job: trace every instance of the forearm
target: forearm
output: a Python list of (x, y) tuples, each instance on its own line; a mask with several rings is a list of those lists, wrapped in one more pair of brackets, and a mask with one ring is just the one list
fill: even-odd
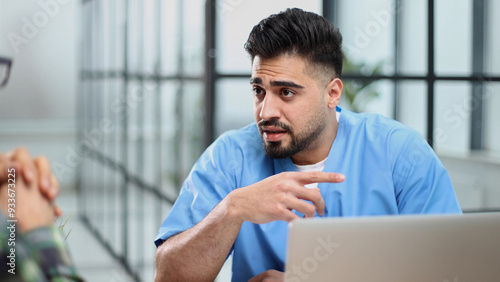
[(158, 247), (156, 254), (156, 274), (155, 281), (213, 281), (216, 277), (222, 267), (227, 256), (238, 234), (241, 227), (242, 221), (237, 218), (230, 206), (228, 197), (225, 198), (201, 221), (193, 227), (181, 233), (171, 237)]
[[(83, 281), (83, 279), (78, 275), (71, 259), (63, 237), (59, 229), (54, 226), (46, 226), (29, 231), (23, 235), (23, 239), (25, 239), (27, 250), (25, 258), (20, 264), (25, 266), (19, 268), (26, 276), (27, 281), (33, 280), (33, 275), (37, 275), (37, 281), (60, 281)], [(38, 265), (37, 270), (33, 269), (27, 270), (29, 265)], [(34, 260), (30, 264), (28, 260)]]

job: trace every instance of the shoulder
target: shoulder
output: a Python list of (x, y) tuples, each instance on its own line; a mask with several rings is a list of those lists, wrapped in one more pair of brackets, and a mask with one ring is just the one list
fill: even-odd
[(238, 187), (243, 179), (249, 175), (257, 176), (253, 172), (252, 168), (263, 170), (263, 168), (269, 166), (270, 161), (265, 155), (263, 148), (261, 139), (256, 124), (254, 123), (237, 130), (231, 130), (222, 134), (209, 146), (198, 160), (189, 174), (188, 179), (198, 175), (210, 176), (212, 180), (222, 175), (233, 188)]
[(260, 136), (257, 127), (256, 123), (252, 123), (244, 127), (236, 130), (230, 130), (220, 135), (214, 143), (222, 142), (226, 144), (230, 144), (234, 146), (244, 146), (258, 142), (260, 142)]
[(252, 151), (262, 151), (262, 143), (256, 124), (252, 123), (240, 129), (234, 130), (230, 130), (222, 134), (207, 148), (207, 152), (214, 153), (237, 154), (247, 154)]
[(343, 109), (341, 115), (344, 115), (344, 125), (347, 133), (348, 142), (358, 144), (364, 150), (368, 150), (374, 152), (381, 157), (383, 156), (393, 167), (398, 158), (405, 158), (418, 156), (435, 157), (431, 147), (428, 144), (424, 137), (417, 131), (399, 122), (379, 114), (367, 113), (354, 113)]
[(345, 118), (349, 127), (358, 127), (367, 133), (375, 135), (390, 136), (390, 134), (396, 133), (402, 137), (421, 135), (420, 133), (406, 125), (405, 125), (400, 122), (384, 116), (379, 114), (369, 113), (356, 113), (343, 109), (341, 113)]
[(227, 131), (219, 136), (205, 151), (199, 160), (201, 164), (209, 162), (214, 162), (222, 164), (225, 163), (239, 163), (241, 167), (242, 161), (259, 155), (264, 154), (262, 143), (256, 124), (252, 123), (240, 129)]

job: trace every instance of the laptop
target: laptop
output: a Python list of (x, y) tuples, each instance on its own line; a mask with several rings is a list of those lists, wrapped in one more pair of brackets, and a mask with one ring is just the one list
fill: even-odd
[(431, 282), (500, 281), (500, 213), (480, 213), (476, 214), (454, 215), (399, 216), (301, 219), (293, 221), (289, 224), (289, 234), (285, 272), (285, 281), (291, 282), (306, 281), (361, 281), (365, 282), (378, 281), (421, 281)]

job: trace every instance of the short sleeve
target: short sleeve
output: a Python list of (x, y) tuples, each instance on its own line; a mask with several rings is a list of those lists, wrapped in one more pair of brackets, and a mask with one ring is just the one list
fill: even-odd
[(416, 132), (411, 131), (403, 134), (401, 145), (395, 145), (397, 153), (393, 169), (393, 177), (398, 208), (400, 214), (433, 214), (462, 213), (461, 209), (458, 202), (449, 176), (443, 165), (435, 153), (422, 136)]
[(184, 183), (179, 196), (168, 215), (162, 224), (155, 239), (155, 243), (157, 247), (164, 241), (170, 237), (186, 230), (197, 224), (201, 220), (231, 191), (236, 187), (234, 176), (235, 167), (231, 167), (233, 163), (237, 163), (238, 154), (231, 151), (222, 136), (210, 146), (202, 155), (193, 167), (190, 173)]

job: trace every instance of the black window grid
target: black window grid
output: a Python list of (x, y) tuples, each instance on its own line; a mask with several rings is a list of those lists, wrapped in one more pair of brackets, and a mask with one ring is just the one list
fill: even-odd
[[(108, 136), (104, 136), (103, 147), (89, 149), (77, 174), (79, 199), (79, 208), (83, 222), (109, 253), (122, 264), (126, 272), (136, 281), (141, 281), (145, 265), (137, 264), (131, 257), (129, 229), (130, 215), (127, 211), (131, 202), (136, 201), (141, 208), (144, 203), (143, 192), (156, 198), (153, 204), (157, 214), (156, 221), (159, 225), (165, 216), (164, 207), (174, 203), (176, 197), (163, 192), (161, 178), (155, 179), (154, 184), (144, 179), (144, 139), (138, 139), (136, 159), (132, 160), (129, 151), (129, 118), (126, 112), (117, 127), (115, 154), (121, 157), (113, 157), (108, 151), (112, 149), (107, 142)], [(130, 94), (130, 82), (138, 83), (144, 89), (144, 83), (152, 83), (156, 86), (153, 92), (157, 114), (161, 109), (161, 84), (169, 81), (179, 83), (176, 96), (181, 98), (186, 83), (194, 81), (204, 83), (204, 148), (215, 140), (215, 123), (216, 83), (222, 79), (245, 79), (250, 77), (250, 73), (221, 73), (217, 71), (216, 42), (217, 35), (216, 20), (217, 15), (216, 0), (206, 0), (205, 5), (205, 64), (203, 76), (190, 75), (183, 72), (182, 54), (178, 54), (180, 68), (176, 74), (169, 75), (131, 71), (128, 64), (129, 42), (128, 34), (129, 26), (129, 0), (115, 0), (116, 5), (122, 4), (125, 8), (125, 17), (121, 31), (124, 35), (123, 41), (115, 43), (124, 45), (124, 69), (120, 71), (114, 70), (98, 70), (83, 67), (89, 60), (91, 67), (98, 65), (99, 58), (90, 52), (98, 52), (102, 47), (95, 34), (100, 29), (95, 20), (99, 12), (96, 5), (89, 11), (84, 9), (82, 30), (83, 38), (82, 69), (80, 73), (81, 87), (80, 86), (78, 122), (79, 126), (78, 140), (87, 140), (83, 131), (99, 127), (97, 117), (106, 115), (104, 108), (100, 107), (102, 95), (106, 94), (102, 86), (96, 87), (99, 81), (119, 80), (124, 91), (119, 93), (125, 101)], [(436, 75), (435, 70), (434, 48), (435, 44), (434, 37), (435, 0), (427, 0), (427, 73), (423, 75), (405, 75), (398, 71), (400, 43), (399, 38), (399, 13), (395, 12), (394, 62), (395, 66), (393, 75), (378, 75), (366, 76), (359, 74), (347, 73), (342, 76), (342, 80), (386, 80), (394, 83), (394, 93), (393, 116), (398, 120), (398, 84), (403, 81), (421, 81), (427, 84), (427, 112), (426, 137), (430, 145), (433, 145), (434, 120), (435, 83), (441, 81), (459, 81), (472, 82), (475, 95), (484, 95), (482, 88), (485, 82), (500, 82), (500, 76), (483, 75), (484, 47), (484, 17), (487, 0), (474, 0), (473, 21), (473, 74), (468, 76), (450, 76)], [(96, 223), (97, 214), (90, 208), (98, 202), (105, 204), (99, 197), (105, 187), (92, 186), (91, 178), (100, 174), (102, 178), (114, 178), (113, 189), (119, 197), (116, 208), (120, 208), (120, 213), (109, 219), (121, 222), (119, 231), (120, 244), (116, 244), (113, 239), (106, 235), (102, 224)], [(335, 24), (339, 0), (323, 0), (323, 15)], [(480, 151), (483, 147), (482, 128), (471, 127), (471, 149)], [(161, 117), (156, 114), (157, 135), (156, 150), (162, 152)], [(483, 104), (473, 110), (471, 123), (483, 123)], [(157, 69), (161, 66), (160, 52), (162, 41), (156, 38), (156, 57)], [(177, 168), (174, 182), (179, 188), (186, 173)], [(153, 161), (157, 167), (162, 167), (161, 153)], [(98, 2), (95, 0), (82, 0), (82, 7)], [(130, 162), (138, 162), (138, 170), (130, 171)], [(138, 198), (130, 199), (132, 189), (136, 190)], [(181, 158), (179, 150), (175, 150), (174, 158)], [(178, 112), (176, 116), (181, 122), (183, 112)], [(143, 129), (144, 121), (139, 118), (138, 123)], [(183, 19), (180, 15), (177, 24), (182, 25)], [(139, 234), (138, 239), (144, 242), (144, 236)], [(108, 173), (98, 170), (104, 166)], [(160, 6), (162, 1), (156, 0), (156, 5)], [(155, 18), (160, 19), (159, 9)], [(159, 20), (155, 24), (160, 30)], [(396, 8), (401, 0), (396, 0)], [(178, 50), (182, 53), (182, 44)], [(118, 25), (115, 31), (120, 32)], [(181, 134), (177, 129), (176, 134)]]

